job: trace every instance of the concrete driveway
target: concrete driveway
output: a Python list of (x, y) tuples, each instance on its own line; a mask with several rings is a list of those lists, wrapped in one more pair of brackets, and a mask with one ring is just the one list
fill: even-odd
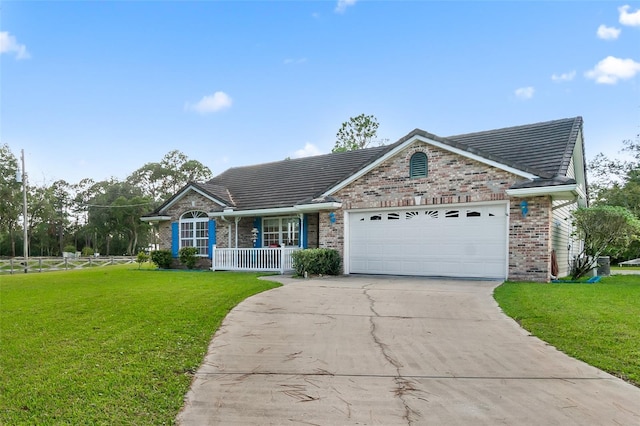
[(230, 313), (212, 341), (203, 364), (197, 372), (177, 422), (184, 425), (458, 425), (533, 424), (556, 425), (640, 425), (640, 389), (588, 365), (567, 356), (529, 334), (501, 312), (491, 294), (498, 282), (443, 280), (411, 278), (350, 276), (304, 280), (276, 277), (285, 286), (249, 298)]

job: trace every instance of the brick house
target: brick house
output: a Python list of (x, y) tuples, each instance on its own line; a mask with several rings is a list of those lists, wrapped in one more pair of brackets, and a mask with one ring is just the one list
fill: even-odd
[[(216, 269), (259, 269), (284, 270), (285, 250), (320, 247), (337, 249), (342, 255), (344, 273), (437, 276), (548, 281), (552, 275), (552, 250), (557, 260), (559, 277), (568, 274), (570, 261), (582, 242), (572, 240), (571, 211), (587, 204), (582, 117), (577, 117), (442, 138), (418, 129), (390, 145), (228, 169), (208, 182), (188, 184), (153, 212), (141, 219), (156, 224), (160, 247), (172, 250), (175, 258), (182, 246), (197, 246), (203, 263)], [(265, 258), (273, 264), (256, 265), (255, 260)]]

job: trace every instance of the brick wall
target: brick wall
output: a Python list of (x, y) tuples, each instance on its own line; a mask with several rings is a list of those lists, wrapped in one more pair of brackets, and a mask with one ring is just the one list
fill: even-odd
[[(312, 213), (307, 215), (307, 228), (308, 248), (318, 248), (319, 234), (319, 213)], [(326, 211), (324, 214), (328, 214)]]
[(222, 209), (218, 204), (214, 203), (209, 199), (194, 191), (190, 191), (181, 199), (172, 205), (164, 214), (171, 217), (171, 221), (161, 222), (158, 226), (158, 243), (160, 249), (171, 250), (171, 223), (179, 220), (180, 216), (189, 211), (201, 211), (207, 213), (211, 211), (221, 211)]
[[(552, 243), (550, 232), (552, 219), (550, 196), (523, 199), (514, 199), (510, 204), (509, 251), (509, 279), (520, 281), (549, 281)], [(525, 218), (521, 211), (520, 202), (524, 200), (528, 201), (528, 213)]]
[[(344, 254), (344, 210), (399, 207), (416, 205), (416, 196), (420, 196), (419, 205), (437, 205), (508, 200), (505, 190), (522, 178), (484, 164), (423, 143), (416, 143), (385, 162), (373, 170), (337, 192), (334, 196), (343, 202), (342, 209), (335, 212), (335, 223), (330, 223), (328, 214), (320, 213), (320, 225), (319, 246), (337, 249)], [(548, 199), (538, 198), (530, 201), (530, 216), (523, 220), (518, 219), (520, 199), (510, 200), (511, 219), (509, 253), (513, 258), (509, 267), (509, 278), (547, 281), (549, 266), (549, 230), (543, 225), (550, 222), (550, 203)], [(409, 178), (409, 164), (411, 156), (417, 151), (426, 152), (428, 159), (428, 176), (424, 178)]]

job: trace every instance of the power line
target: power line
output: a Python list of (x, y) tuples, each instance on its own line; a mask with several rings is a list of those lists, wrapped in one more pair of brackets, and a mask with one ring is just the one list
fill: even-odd
[(144, 206), (149, 205), (154, 203), (152, 202), (148, 202), (144, 203), (135, 204), (123, 205), (108, 205), (88, 204), (79, 204), (87, 207), (106, 208), (120, 208), (133, 207)]

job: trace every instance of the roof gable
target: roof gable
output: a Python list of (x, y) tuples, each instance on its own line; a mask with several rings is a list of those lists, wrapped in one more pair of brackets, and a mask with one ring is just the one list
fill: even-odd
[(231, 204), (229, 200), (218, 195), (228, 193), (228, 192), (225, 188), (214, 185), (211, 185), (207, 183), (203, 184), (192, 182), (190, 182), (172, 196), (156, 209), (151, 215), (164, 213), (174, 204), (179, 201), (191, 191), (194, 191), (222, 207), (228, 206)]

